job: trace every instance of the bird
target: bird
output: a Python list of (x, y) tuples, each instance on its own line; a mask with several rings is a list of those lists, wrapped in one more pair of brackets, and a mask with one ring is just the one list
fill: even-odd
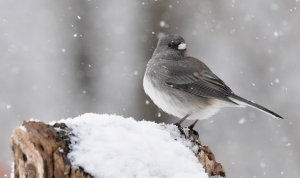
[(187, 44), (182, 36), (175, 34), (168, 34), (163, 36), (159, 39), (156, 47), (150, 60), (148, 61), (143, 80), (143, 87), (145, 92), (157, 106), (165, 112), (181, 119), (174, 124), (181, 128), (181, 123), (187, 119), (195, 121), (187, 128), (197, 135), (198, 133), (193, 129), (198, 121), (210, 118), (222, 108), (227, 107), (242, 107), (249, 106), (270, 115), (275, 118), (282, 119), (284, 118), (276, 113), (258, 104), (243, 98), (237, 95), (215, 74), (210, 70), (208, 66), (198, 59), (188, 55), (187, 50)]

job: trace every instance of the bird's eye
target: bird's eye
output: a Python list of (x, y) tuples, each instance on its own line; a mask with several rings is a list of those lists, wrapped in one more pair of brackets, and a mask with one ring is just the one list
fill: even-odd
[(169, 42), (168, 47), (176, 49), (174, 48), (177, 48), (177, 45), (174, 43), (170, 43)]

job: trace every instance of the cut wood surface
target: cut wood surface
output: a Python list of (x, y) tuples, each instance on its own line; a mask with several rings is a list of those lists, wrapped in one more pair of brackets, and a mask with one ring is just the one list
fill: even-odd
[[(51, 125), (42, 122), (32, 121), (24, 122), (22, 126), (14, 130), (10, 140), (10, 144), (13, 152), (14, 168), (14, 177), (19, 178), (41, 178), (48, 177), (50, 178), (55, 177), (59, 178), (68, 177), (80, 178), (93, 177), (90, 173), (86, 172), (83, 168), (76, 166), (72, 166), (71, 162), (68, 158), (68, 154), (71, 150), (70, 143), (71, 145), (70, 137), (72, 134), (72, 130), (63, 123), (58, 123)], [(195, 146), (199, 148), (197, 152), (194, 152), (200, 164), (202, 164), (209, 177), (225, 177), (225, 173), (221, 164), (217, 162), (214, 155), (208, 146), (203, 146), (199, 140), (194, 140), (187, 134), (186, 139), (190, 139)]]

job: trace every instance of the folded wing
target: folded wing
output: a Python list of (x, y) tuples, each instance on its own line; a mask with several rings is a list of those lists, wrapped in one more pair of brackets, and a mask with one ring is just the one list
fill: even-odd
[(191, 94), (199, 97), (214, 98), (238, 104), (228, 98), (232, 94), (232, 90), (219, 78), (203, 63), (197, 59), (190, 57), (188, 57), (181, 60), (171, 63), (167, 63), (165, 66), (169, 72), (170, 77), (166, 81), (167, 84), (174, 88)]

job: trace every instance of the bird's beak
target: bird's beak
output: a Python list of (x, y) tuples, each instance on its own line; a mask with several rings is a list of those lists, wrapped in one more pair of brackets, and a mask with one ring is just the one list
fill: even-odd
[(186, 43), (180, 43), (178, 46), (178, 50), (186, 50), (187, 46)]

